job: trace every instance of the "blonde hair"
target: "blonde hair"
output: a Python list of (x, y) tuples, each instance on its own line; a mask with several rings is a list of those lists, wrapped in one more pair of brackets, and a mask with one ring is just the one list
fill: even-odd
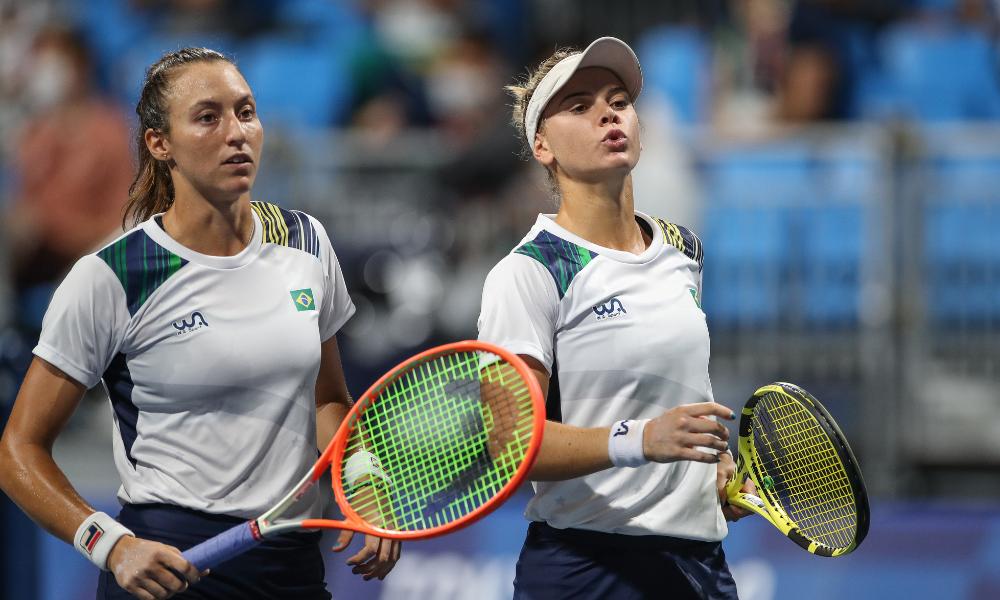
[(517, 129), (519, 137), (524, 141), (524, 158), (532, 157), (532, 152), (534, 140), (526, 140), (525, 118), (527, 108), (532, 96), (540, 82), (556, 64), (569, 57), (578, 54), (583, 51), (575, 48), (559, 48), (552, 55), (539, 64), (534, 71), (529, 70), (525, 78), (505, 87), (505, 90), (513, 96), (514, 102), (512, 109), (512, 124)]

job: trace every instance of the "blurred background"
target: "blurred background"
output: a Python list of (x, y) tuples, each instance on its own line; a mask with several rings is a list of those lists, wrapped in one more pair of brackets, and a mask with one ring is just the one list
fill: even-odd
[[(634, 175), (637, 209), (691, 227), (706, 244), (703, 297), (713, 342), (711, 373), (717, 401), (737, 409), (755, 388), (774, 379), (797, 382), (825, 402), (854, 445), (872, 497), (873, 523), (867, 543), (846, 559), (808, 556), (757, 518), (735, 524), (725, 545), (743, 598), (1000, 598), (1000, 591), (1000, 253), (1000, 100), (997, 3), (989, 0), (165, 0), (0, 1), (0, 415), (6, 420), (52, 291), (75, 260), (117, 234), (131, 176), (134, 108), (145, 68), (163, 53), (187, 45), (209, 46), (232, 54), (255, 92), (266, 133), (265, 154), (253, 197), (310, 212), (329, 230), (358, 311), (340, 335), (348, 383), (356, 396), (387, 368), (419, 348), (474, 336), (485, 273), (525, 234), (538, 212), (555, 212), (542, 169), (522, 159), (503, 86), (561, 46), (584, 46), (599, 35), (617, 35), (635, 48), (647, 79), (638, 107), (645, 150)], [(487, 520), (453, 537), (407, 545), (396, 571), (382, 584), (360, 582), (331, 554), (328, 576), (336, 598), (507, 598), (524, 529), (524, 492)], [(92, 598), (96, 571), (69, 547), (39, 530), (3, 496), (0, 548), (0, 598)], [(88, 501), (116, 515), (109, 407), (102, 391), (92, 390), (56, 445), (56, 457)]]

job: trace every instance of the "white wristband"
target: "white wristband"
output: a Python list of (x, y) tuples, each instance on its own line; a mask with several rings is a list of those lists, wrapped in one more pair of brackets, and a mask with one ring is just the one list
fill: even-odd
[(95, 512), (84, 520), (77, 530), (74, 537), (74, 547), (86, 558), (102, 570), (107, 570), (107, 559), (113, 547), (122, 536), (129, 535), (134, 536), (133, 532), (103, 512)]
[(348, 491), (350, 491), (360, 479), (366, 476), (372, 476), (380, 478), (387, 483), (391, 483), (388, 477), (382, 468), (381, 464), (377, 456), (365, 450), (359, 450), (349, 457), (343, 468), (343, 475)]
[(612, 464), (617, 467), (637, 467), (649, 462), (643, 451), (643, 432), (648, 419), (643, 420), (624, 420), (614, 423), (611, 427), (609, 434), (608, 451)]

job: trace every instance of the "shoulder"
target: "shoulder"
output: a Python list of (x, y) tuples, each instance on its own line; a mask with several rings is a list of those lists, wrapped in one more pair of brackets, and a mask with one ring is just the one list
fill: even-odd
[(530, 304), (536, 306), (557, 305), (561, 297), (549, 272), (540, 262), (526, 255), (512, 252), (499, 261), (489, 272), (483, 285), (483, 306), (493, 306), (498, 304)]
[(263, 243), (279, 245), (297, 249), (320, 258), (320, 252), (321, 242), (330, 242), (324, 229), (317, 219), (301, 211), (284, 208), (272, 203), (253, 201), (250, 205), (261, 221), (263, 228)]
[(652, 217), (660, 227), (666, 242), (680, 251), (686, 256), (697, 263), (700, 271), (703, 267), (704, 254), (702, 243), (699, 237), (692, 231), (684, 226), (672, 223), (656, 217)]
[(156, 243), (140, 225), (121, 236), (94, 254), (84, 258), (79, 262), (90, 265), (82, 268), (95, 268), (102, 263), (111, 271), (121, 288), (125, 292), (129, 313), (134, 314), (144, 304), (151, 294), (170, 278), (188, 264), (187, 260), (173, 253)]
[(564, 296), (573, 280), (592, 260), (598, 256), (595, 252), (566, 240), (564, 240), (545, 230), (541, 230), (532, 239), (527, 239), (520, 245), (512, 251), (511, 256), (518, 255), (528, 257), (543, 267), (553, 279), (560, 299)]
[(539, 262), (527, 254), (512, 252), (504, 257), (492, 268), (487, 276), (487, 280), (495, 280), (516, 281), (525, 280), (546, 281), (550, 279), (547, 269)]
[(124, 287), (112, 266), (96, 253), (83, 256), (76, 261), (63, 280), (63, 285), (71, 286), (75, 288), (106, 289), (117, 291), (124, 291)]

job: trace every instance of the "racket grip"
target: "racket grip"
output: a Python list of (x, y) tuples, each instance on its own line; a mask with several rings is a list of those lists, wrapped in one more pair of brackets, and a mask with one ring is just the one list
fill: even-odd
[(235, 526), (183, 552), (182, 555), (200, 571), (214, 567), (256, 546), (260, 541), (259, 533), (255, 535), (256, 527), (254, 521), (248, 521)]

